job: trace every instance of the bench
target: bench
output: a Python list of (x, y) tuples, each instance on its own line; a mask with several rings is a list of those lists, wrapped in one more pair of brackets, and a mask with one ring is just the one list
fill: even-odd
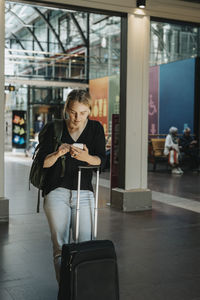
[[(165, 138), (151, 138), (149, 142), (148, 159), (149, 162), (153, 164), (153, 171), (156, 171), (156, 164), (159, 162), (163, 162), (167, 164), (167, 168), (168, 166), (168, 156), (164, 155)], [(190, 165), (191, 159), (192, 158), (188, 155), (184, 154), (181, 152), (180, 153), (180, 164), (182, 168), (183, 164), (185, 167), (191, 168), (186, 165)]]
[(165, 138), (151, 138), (150, 142), (149, 143), (149, 153), (148, 158), (149, 156), (149, 163), (150, 161), (153, 165), (153, 171), (157, 170), (156, 169), (156, 164), (159, 162), (168, 162), (168, 156), (164, 155), (164, 152)]

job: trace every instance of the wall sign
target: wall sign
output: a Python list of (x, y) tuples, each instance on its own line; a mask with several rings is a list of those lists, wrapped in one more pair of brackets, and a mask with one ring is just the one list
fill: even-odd
[(12, 147), (15, 148), (20, 148), (22, 149), (26, 147), (26, 111), (20, 111), (14, 110), (12, 114)]

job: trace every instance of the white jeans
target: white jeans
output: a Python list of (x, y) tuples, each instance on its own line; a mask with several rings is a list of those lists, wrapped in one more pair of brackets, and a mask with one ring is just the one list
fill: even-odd
[[(44, 197), (44, 210), (49, 224), (53, 246), (53, 251), (54, 263), (57, 281), (59, 282), (60, 272), (61, 255), (62, 245), (69, 243), (70, 235), (70, 227), (72, 230), (72, 236), (75, 240), (75, 223), (76, 211), (77, 191), (73, 190), (69, 190), (65, 188), (57, 188)], [(91, 231), (94, 212), (94, 196), (93, 192), (86, 190), (80, 190), (80, 209), (79, 238), (79, 242), (89, 240), (91, 239)]]

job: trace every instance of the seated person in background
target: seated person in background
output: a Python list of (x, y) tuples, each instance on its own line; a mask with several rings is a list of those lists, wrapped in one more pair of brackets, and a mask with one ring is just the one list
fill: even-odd
[(197, 142), (194, 138), (190, 135), (191, 131), (189, 127), (188, 127), (184, 129), (184, 133), (182, 137), (180, 139), (180, 144), (181, 148), (180, 149), (182, 153), (188, 155), (191, 159), (191, 167), (193, 170), (198, 169), (199, 163), (198, 151)]
[(178, 143), (179, 141), (177, 136), (178, 130), (176, 127), (172, 127), (169, 129), (169, 133), (166, 138), (165, 143), (164, 154), (167, 155), (168, 155), (168, 162), (172, 168), (172, 173), (175, 174), (179, 174), (179, 175), (183, 174), (183, 172), (179, 166), (179, 153), (180, 153), (179, 149), (179, 145)]

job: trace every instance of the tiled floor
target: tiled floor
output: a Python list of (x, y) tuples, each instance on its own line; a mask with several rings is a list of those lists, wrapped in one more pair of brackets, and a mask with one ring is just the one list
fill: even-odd
[(200, 202), (200, 172), (185, 171), (184, 175), (179, 175), (171, 174), (170, 171), (162, 170), (161, 171), (153, 172), (149, 172), (148, 176), (149, 188), (153, 190), (165, 193), (195, 200)]
[[(121, 300), (195, 300), (200, 299), (200, 215), (197, 211), (200, 206), (199, 200), (200, 176), (196, 174), (185, 174), (176, 178), (165, 172), (155, 173), (149, 173), (149, 187), (155, 190), (152, 211), (133, 213), (124, 213), (109, 208), (106, 204), (109, 200), (108, 182), (105, 174), (102, 174), (100, 199), (99, 222), (98, 232), (99, 238), (108, 238), (114, 241), (118, 257)], [(48, 226), (42, 208), (40, 214), (35, 213), (36, 209), (37, 195), (36, 190), (32, 187), (30, 192), (28, 188), (28, 175), (30, 162), (27, 158), (6, 155), (6, 195), (10, 200), (10, 225), (0, 224), (0, 300), (56, 300), (57, 294), (57, 286), (54, 275), (51, 244)], [(184, 197), (189, 209), (183, 209), (174, 205), (181, 203)], [(168, 198), (167, 193), (171, 194)], [(195, 208), (193, 203), (197, 204)]]

